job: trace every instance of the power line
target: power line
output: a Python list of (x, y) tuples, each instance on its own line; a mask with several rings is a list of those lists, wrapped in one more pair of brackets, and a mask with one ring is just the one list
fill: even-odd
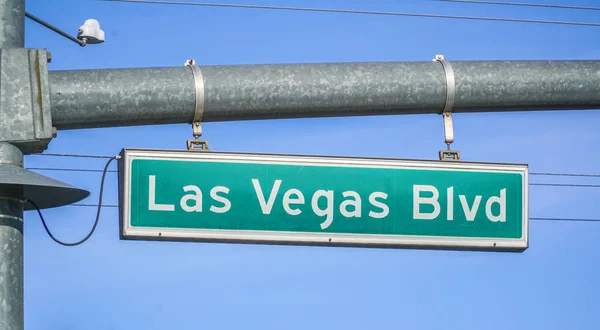
[[(65, 168), (43, 167), (28, 167), (29, 170), (50, 171), (78, 172), (87, 172), (100, 173), (105, 172), (101, 169), (95, 169), (73, 168)], [(536, 176), (553, 176), (576, 177), (600, 177), (600, 174), (590, 174), (568, 173), (541, 173), (533, 172), (529, 175)], [(568, 184), (557, 184), (549, 183), (551, 184), (539, 183), (533, 183), (530, 185), (555, 186), (595, 187), (600, 187), (600, 185), (590, 185)], [(106, 156), (79, 155), (70, 155), (73, 157), (84, 157), (99, 158), (103, 158)], [(107, 173), (117, 173), (117, 170), (108, 170)]]
[[(98, 204), (91, 204), (79, 203), (75, 203), (77, 204), (72, 204), (67, 206), (82, 207), (98, 207)], [(103, 204), (102, 207), (111, 208), (118, 208), (119, 206), (120, 205), (110, 204)]]
[(530, 175), (537, 176), (557, 176), (576, 177), (596, 177), (600, 178), (600, 174), (589, 174), (569, 173), (551, 173), (535, 172), (531, 172)]
[(600, 188), (600, 185), (592, 184), (569, 184), (549, 183), (531, 183), (528, 185), (533, 186), (541, 186), (560, 187), (571, 187), (590, 188)]
[(600, 23), (564, 21), (542, 20), (527, 19), (468, 16), (446, 15), (436, 14), (414, 13), (378, 11), (353, 10), (318, 8), (302, 7), (272, 6), (262, 5), (226, 4), (194, 2), (172, 1), (146, 0), (99, 0), (97, 1), (114, 2), (141, 3), (150, 4), (181, 5), (199, 6), (210, 7), (221, 7), (234, 8), (255, 9), (281, 10), (290, 11), (321, 12), (334, 13), (357, 14), (396, 16), (436, 18), (453, 19), (478, 20), (487, 21), (498, 21), (518, 23), (527, 23), (550, 24), (586, 26), (600, 27)]
[[(89, 172), (100, 173), (104, 172), (103, 170), (99, 169), (85, 169), (65, 168), (57, 168), (37, 167), (30, 167), (26, 168), (29, 170), (48, 171), (54, 171), (75, 172)], [(111, 173), (115, 173), (119, 171), (115, 170), (107, 170), (106, 172)]]
[[(86, 169), (79, 168), (63, 168), (41, 167), (30, 167), (29, 170), (52, 171), (79, 172), (101, 173), (105, 172), (110, 173), (117, 173), (117, 170)], [(572, 184), (550, 183), (530, 183), (529, 186), (538, 186), (561, 187), (569, 187), (592, 188), (600, 188), (600, 184)], [(540, 176), (555, 176), (578, 177), (600, 177), (600, 174), (588, 174), (566, 173), (551, 173), (533, 172), (529, 175)], [(87, 158), (106, 158), (110, 159), (115, 157), (113, 156), (94, 155), (84, 154), (36, 154), (38, 155), (53, 156)]]
[[(530, 172), (529, 174), (533, 176), (554, 176), (577, 177), (596, 177), (600, 178), (600, 174), (573, 173), (563, 173), (541, 172)], [(103, 172), (103, 169), (87, 169), (65, 168), (38, 167), (37, 167), (30, 167), (26, 169), (34, 170), (55, 171), (64, 171), (87, 172)], [(89, 154), (52, 154), (44, 153), (42, 154), (31, 154), (34, 156), (59, 156), (64, 157), (87, 158), (101, 158), (108, 159), (114, 156), (95, 155)], [(115, 170), (108, 170), (108, 172), (118, 172)]]
[(515, 6), (530, 7), (547, 8), (564, 9), (587, 10), (591, 10), (596, 11), (600, 10), (600, 7), (581, 6), (563, 5), (546, 4), (526, 3), (511, 2), (495, 1), (471, 0), (433, 0), (431, 1), (444, 2), (463, 3), (474, 4), (497, 5)]
[(67, 154), (47, 153), (43, 153), (39, 154), (32, 154), (27, 156), (42, 156), (63, 157), (68, 157), (87, 158), (95, 158), (110, 159), (116, 157), (114, 156), (95, 155), (81, 154)]
[[(530, 217), (529, 220), (536, 221), (551, 221), (574, 222), (600, 222), (600, 217), (599, 219), (589, 218), (565, 218), (545, 217)], [(73, 204), (69, 206), (80, 207), (98, 207), (98, 204)], [(103, 204), (102, 207), (111, 208), (119, 208), (119, 205), (113, 204)]]
[(549, 221), (576, 222), (600, 222), (600, 219), (587, 218), (562, 218), (542, 217), (530, 217), (529, 220), (540, 221)]

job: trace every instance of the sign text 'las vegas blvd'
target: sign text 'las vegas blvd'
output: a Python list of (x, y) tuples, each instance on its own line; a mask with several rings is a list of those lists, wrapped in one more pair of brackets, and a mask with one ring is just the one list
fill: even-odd
[(430, 161), (278, 155), (124, 149), (120, 161), (121, 237), (127, 239), (188, 240), (290, 244), (404, 247), (510, 250), (522, 251), (528, 247), (528, 169), (526, 165), (476, 163), (457, 161)]

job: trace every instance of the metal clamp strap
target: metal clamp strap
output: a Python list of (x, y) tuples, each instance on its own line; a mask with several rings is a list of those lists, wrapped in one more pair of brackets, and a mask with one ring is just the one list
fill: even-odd
[(204, 85), (203, 76), (201, 71), (199, 67), (195, 65), (195, 60), (189, 60), (184, 64), (192, 69), (194, 78), (195, 92), (195, 108), (193, 120), (193, 123), (199, 123), (203, 120), (204, 104)]
[(454, 72), (452, 66), (449, 62), (445, 60), (443, 55), (436, 55), (434, 61), (440, 62), (445, 72), (446, 82), (446, 100), (443, 113), (451, 112), (454, 106), (456, 93), (456, 88)]
[(445, 143), (447, 144), (447, 150), (439, 153), (440, 160), (460, 160), (460, 152), (451, 150), (450, 146), (454, 141), (454, 136), (452, 116), (452, 111), (454, 106), (456, 94), (456, 84), (454, 72), (451, 64), (445, 60), (443, 55), (436, 55), (433, 61), (436, 61), (440, 63), (445, 73), (446, 87), (446, 100), (442, 114), (443, 118), (444, 126)]

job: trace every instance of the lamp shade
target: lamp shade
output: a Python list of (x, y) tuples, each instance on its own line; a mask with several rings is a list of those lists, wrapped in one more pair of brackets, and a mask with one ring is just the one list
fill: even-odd
[[(41, 209), (57, 207), (73, 204), (86, 198), (90, 195), (90, 192), (53, 179), (12, 164), (2, 164), (0, 167), (0, 185), (17, 186), (22, 186), (24, 190), (24, 197), (34, 202)], [(24, 210), (31, 210), (35, 208), (29, 203), (25, 203)]]

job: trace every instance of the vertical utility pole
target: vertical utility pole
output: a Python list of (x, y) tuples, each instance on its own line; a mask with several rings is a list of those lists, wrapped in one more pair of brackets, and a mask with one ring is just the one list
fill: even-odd
[[(0, 328), (8, 330), (24, 330), (24, 306), (23, 302), (24, 294), (23, 284), (24, 280), (23, 273), (23, 213), (24, 207), (23, 202), (24, 194), (22, 185), (0, 185)], [(25, 0), (0, 0), (0, 49), (24, 48), (24, 36)], [(6, 167), (11, 166), (23, 167), (23, 154), (19, 149), (11, 144), (3, 142), (0, 145), (0, 166)], [(3, 98), (9, 98), (11, 95), (0, 95)]]
[(23, 154), (42, 153), (56, 134), (56, 130), (52, 125), (50, 106), (50, 90), (48, 80), (48, 53), (42, 49), (24, 49), (24, 36), (25, 0), (0, 0), (0, 173), (0, 330), (24, 330), (24, 320), (23, 212), (33, 207), (26, 200), (32, 200), (40, 209), (68, 205), (90, 196), (88, 192), (30, 171), (23, 168)]

